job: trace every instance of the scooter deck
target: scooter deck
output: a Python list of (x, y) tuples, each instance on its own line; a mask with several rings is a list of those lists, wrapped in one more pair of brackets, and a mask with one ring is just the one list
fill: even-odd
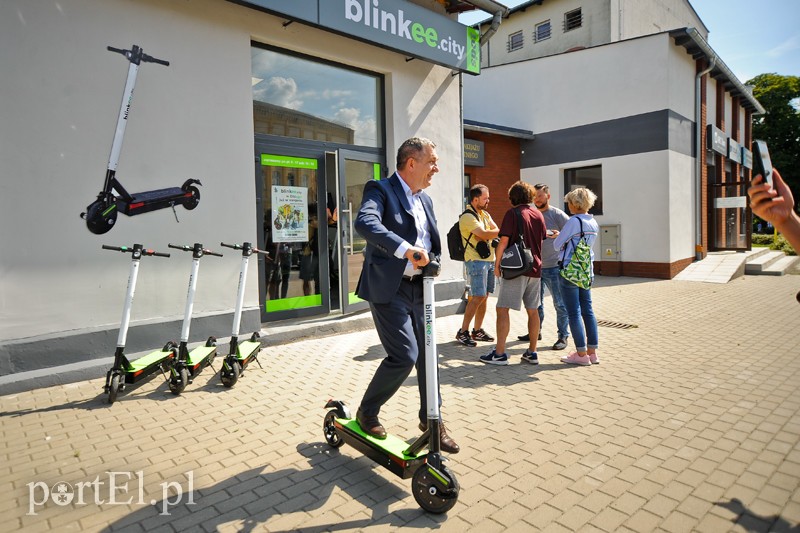
[(186, 363), (192, 375), (203, 368), (209, 361), (210, 356), (216, 352), (216, 346), (208, 346), (202, 345), (195, 348), (189, 352)]
[(125, 382), (129, 384), (135, 383), (140, 380), (158, 370), (161, 363), (166, 360), (174, 357), (174, 352), (160, 350), (151, 353), (133, 361), (128, 362), (125, 369)]
[(172, 187), (161, 189), (131, 194), (132, 202), (151, 201), (184, 196), (183, 195), (187, 193), (179, 187)]
[(129, 202), (119, 198), (116, 204), (118, 209), (128, 216), (150, 212), (169, 206), (182, 205), (192, 197), (192, 192), (185, 191), (178, 187), (159, 189), (160, 190), (149, 191), (133, 194)]
[(386, 439), (378, 439), (365, 433), (355, 419), (335, 418), (334, 425), (340, 437), (346, 442), (377, 463), (385, 467), (403, 479), (411, 478), (417, 469), (427, 462), (427, 452), (414, 456), (408, 455), (404, 452), (409, 448), (409, 444), (396, 435), (388, 434)]
[(258, 354), (261, 348), (261, 342), (243, 341), (238, 344), (238, 350), (236, 354), (236, 359), (241, 362), (243, 368)]

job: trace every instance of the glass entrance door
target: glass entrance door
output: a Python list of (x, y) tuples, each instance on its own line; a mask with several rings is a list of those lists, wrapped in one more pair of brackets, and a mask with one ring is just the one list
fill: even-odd
[(259, 257), (260, 302), (262, 307), (262, 320), (269, 321), (280, 319), (323, 314), (329, 311), (328, 261), (319, 259), (328, 257), (326, 224), (320, 225), (320, 220), (325, 221), (324, 184), (322, 153), (316, 157), (305, 157), (299, 153), (277, 153), (268, 146), (256, 144), (257, 170), (259, 193), (258, 209), (263, 222), (263, 235), (259, 244), (269, 255)]
[(747, 208), (746, 191), (747, 183), (742, 181), (737, 183), (713, 184), (711, 188), (713, 205), (712, 232), (711, 240), (714, 249), (719, 251), (728, 250), (742, 251), (747, 250), (750, 239), (751, 226), (749, 212)]
[(349, 150), (338, 150), (337, 155), (337, 180), (338, 238), (338, 263), (340, 283), (340, 300), (342, 311), (346, 313), (366, 309), (369, 304), (356, 296), (355, 291), (363, 265), (363, 252), (366, 246), (366, 241), (354, 228), (355, 218), (361, 205), (364, 186), (368, 181), (381, 179), (383, 174), (383, 161), (381, 156)]

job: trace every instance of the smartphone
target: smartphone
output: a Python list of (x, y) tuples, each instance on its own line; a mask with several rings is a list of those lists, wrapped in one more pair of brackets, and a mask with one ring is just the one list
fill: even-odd
[(548, 236), (552, 236), (554, 235), (554, 231), (550, 229), (546, 230), (546, 235)]
[(761, 140), (753, 140), (753, 160), (754, 166), (753, 171), (753, 175), (763, 175), (764, 181), (772, 186), (772, 175), (773, 169), (767, 145), (765, 141)]

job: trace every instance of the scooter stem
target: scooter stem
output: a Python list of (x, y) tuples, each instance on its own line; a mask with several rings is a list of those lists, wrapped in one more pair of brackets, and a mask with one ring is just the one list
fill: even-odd
[(127, 333), (129, 327), (132, 304), (134, 297), (136, 284), (138, 275), (138, 271), (141, 258), (141, 252), (144, 247), (140, 244), (134, 244), (132, 254), (132, 259), (124, 304), (123, 309), (117, 344), (117, 348), (124, 348), (126, 344)]
[(438, 357), (436, 343), (434, 290), (434, 277), (424, 277), (423, 281), (425, 344), (426, 394), (427, 406), (427, 419), (439, 421), (440, 415), (438, 396), (439, 385), (438, 380)]
[(201, 244), (195, 243), (193, 251), (193, 257), (186, 302), (180, 342), (188, 342), (190, 333), (190, 327), (197, 282), (197, 276), (199, 269), (200, 258), (203, 256), (203, 249)]
[(243, 253), (242, 257), (235, 310), (232, 332), (232, 337), (238, 337), (240, 326), (243, 307), (246, 279), (249, 260), (249, 256)]
[(109, 170), (116, 171), (122, 146), (123, 140), (128, 118), (138, 71), (139, 65), (135, 63), (131, 62), (129, 66), (127, 79), (123, 95), (119, 114), (108, 165)]

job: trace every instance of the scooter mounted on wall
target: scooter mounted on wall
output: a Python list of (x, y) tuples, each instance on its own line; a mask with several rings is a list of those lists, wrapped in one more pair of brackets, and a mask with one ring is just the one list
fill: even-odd
[(239, 336), (247, 273), (250, 256), (254, 253), (266, 255), (269, 253), (252, 246), (251, 242), (245, 242), (241, 244), (227, 244), (222, 241), (221, 246), (243, 251), (242, 252), (236, 302), (234, 313), (233, 324), (228, 356), (224, 359), (220, 373), (221, 381), (225, 387), (230, 388), (234, 386), (249, 364), (255, 360), (261, 369), (263, 368), (257, 358), (261, 349), (260, 332), (253, 332), (248, 341), (239, 342)]
[(176, 395), (181, 394), (187, 385), (192, 383), (193, 379), (207, 366), (211, 366), (216, 356), (217, 345), (215, 336), (209, 336), (204, 345), (196, 346), (191, 352), (188, 347), (190, 328), (199, 269), (200, 259), (205, 256), (211, 256), (222, 257), (222, 254), (217, 253), (203, 247), (202, 243), (196, 243), (192, 246), (184, 245), (175, 245), (170, 243), (167, 247), (192, 253), (192, 262), (184, 316), (182, 326), (180, 342), (177, 349), (177, 357), (171, 358), (168, 383), (170, 391)]
[(130, 109), (139, 66), (143, 61), (169, 66), (169, 62), (145, 54), (139, 46), (133, 45), (131, 50), (118, 49), (108, 46), (107, 50), (124, 55), (129, 62), (128, 75), (124, 91), (103, 188), (96, 198), (80, 216), (85, 220), (89, 231), (95, 234), (105, 234), (113, 228), (119, 212), (131, 216), (149, 212), (168, 207), (172, 208), (177, 221), (177, 214), (173, 208), (177, 205), (182, 205), (190, 211), (198, 205), (200, 198), (199, 189), (194, 185), (202, 185), (198, 179), (188, 179), (180, 186), (141, 192), (132, 194), (127, 191), (116, 177), (116, 172)]
[[(434, 278), (440, 274), (440, 263), (433, 258), (423, 269), (425, 344), (426, 394), (428, 424), (423, 434), (409, 445), (399, 437), (390, 434), (384, 439), (377, 439), (364, 432), (343, 401), (329, 400), (325, 408), (330, 409), (324, 418), (323, 431), (327, 443), (336, 449), (346, 442), (377, 463), (385, 467), (403, 479), (412, 478), (412, 492), (416, 501), (425, 511), (437, 514), (448, 512), (456, 503), (460, 492), (460, 487), (455, 476), (444, 463), (446, 459), (441, 456), (440, 427), (440, 415), (438, 399), (438, 358), (435, 340), (435, 319)], [(430, 451), (422, 453), (426, 445)]]
[(177, 355), (177, 345), (173, 342), (167, 343), (161, 350), (153, 352), (133, 361), (129, 360), (124, 353), (130, 320), (131, 309), (138, 276), (138, 271), (141, 258), (145, 256), (170, 257), (169, 253), (161, 253), (146, 249), (140, 244), (135, 244), (131, 247), (123, 246), (122, 247), (103, 245), (101, 249), (133, 254), (117, 343), (117, 347), (114, 354), (114, 362), (112, 368), (108, 371), (104, 391), (108, 396), (108, 403), (113, 404), (117, 398), (119, 392), (124, 390), (126, 386), (137, 383), (150, 376), (160, 369), (162, 373), (171, 365), (169, 361)]

